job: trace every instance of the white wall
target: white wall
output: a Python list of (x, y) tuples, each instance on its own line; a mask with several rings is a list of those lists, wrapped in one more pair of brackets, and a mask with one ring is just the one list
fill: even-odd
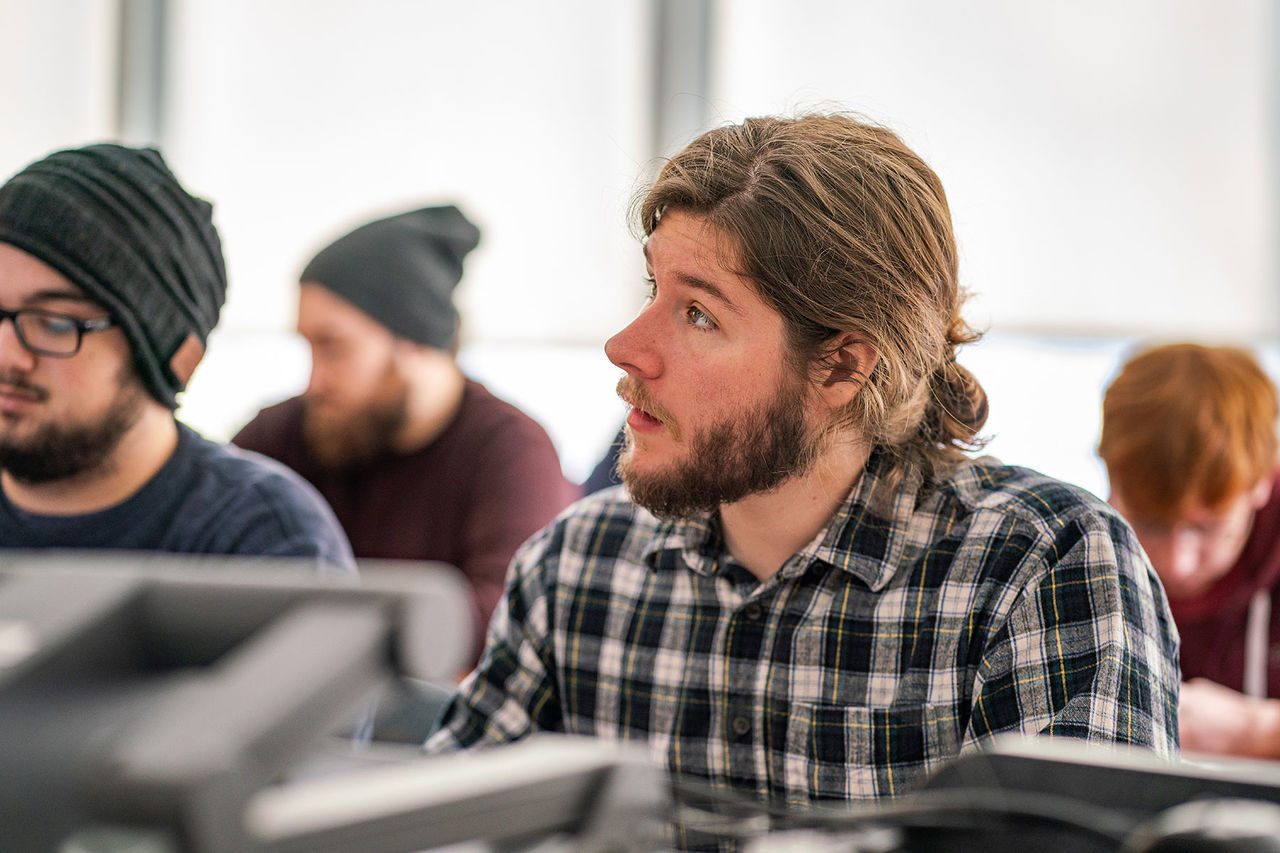
[(3, 118), (3, 130), (0, 134), (0, 174), (6, 176), (52, 150), (107, 138), (114, 128), (113, 93), (115, 82), (108, 71), (115, 59), (114, 29), (116, 22), (114, 5), (96, 0), (59, 0), (58, 4), (25, 0), (0, 0), (0, 97), (0, 114)]
[(646, 151), (646, 78), (642, 65), (646, 20), (641, 2), (491, 0), (471, 3), (406, 0), (273, 0), (178, 0), (173, 21), (174, 56), (168, 98), (171, 130), (165, 144), (191, 181), (217, 198), (233, 284), (225, 321), (234, 327), (276, 330), (292, 323), (292, 285), (307, 258), (330, 239), (373, 216), (443, 200), (456, 201), (483, 229), (482, 245), (471, 257), (459, 297), (469, 339), (597, 341), (602, 327), (619, 319), (615, 300), (601, 300), (601, 271), (615, 269), (631, 242), (619, 223)]
[(716, 111), (728, 119), (830, 102), (858, 110), (897, 129), (938, 172), (947, 188), (962, 252), (962, 279), (978, 294), (974, 313), (994, 328), (1068, 335), (1204, 334), (1255, 338), (1280, 332), (1275, 242), (1276, 228), (1276, 5), (1268, 0), (1075, 0), (1069, 3), (830, 0), (739, 0), (723, 4), (723, 30), (716, 57)]
[[(483, 228), (482, 245), (470, 256), (458, 297), (463, 325), (464, 360), (496, 387), (548, 387), (531, 408), (559, 441), (568, 470), (575, 475), (604, 449), (618, 418), (610, 380), (593, 393), (571, 393), (583, 376), (609, 367), (600, 349), (607, 332), (627, 321), (643, 294), (634, 243), (622, 222), (639, 174), (647, 164), (648, 11), (644, 3), (565, 0), (549, 3), (320, 0), (281, 2), (184, 0), (175, 4), (173, 39), (177, 48), (167, 96), (173, 128), (165, 147), (191, 184), (215, 199), (232, 281), (222, 327), (185, 401), (183, 415), (212, 434), (225, 437), (260, 406), (300, 389), (305, 381), (305, 353), (277, 334), (293, 326), (294, 283), (304, 262), (328, 240), (368, 218), (427, 203), (454, 201)], [(544, 383), (529, 371), (564, 368), (565, 358), (546, 344), (577, 354), (566, 382)], [(535, 343), (533, 355), (511, 360), (472, 351)], [(634, 270), (634, 288), (620, 281), (622, 270)]]

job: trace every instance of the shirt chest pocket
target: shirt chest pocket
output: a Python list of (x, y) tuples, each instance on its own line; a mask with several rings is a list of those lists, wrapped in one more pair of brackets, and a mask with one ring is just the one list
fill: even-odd
[(951, 705), (931, 705), (879, 708), (839, 706), (824, 704), (797, 704), (792, 707), (788, 745), (787, 797), (796, 803), (829, 799), (846, 800), (903, 794), (923, 772), (934, 769), (958, 753), (961, 736), (955, 708)]

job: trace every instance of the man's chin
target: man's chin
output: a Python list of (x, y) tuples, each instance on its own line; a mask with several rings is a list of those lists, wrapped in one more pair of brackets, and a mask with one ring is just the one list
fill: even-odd
[(30, 441), (32, 431), (29, 424), (22, 423), (21, 419), (13, 418), (0, 414), (0, 446), (11, 447), (20, 449)]
[(116, 471), (113, 455), (121, 439), (121, 432), (109, 429), (58, 434), (45, 430), (21, 438), (0, 432), (0, 467), (17, 481), (32, 486), (69, 481), (87, 476), (98, 476)]
[(320, 425), (327, 428), (332, 428), (336, 425), (341, 426), (348, 424), (351, 420), (350, 411), (329, 403), (318, 403), (306, 400), (304, 407), (304, 416), (306, 420)]
[(42, 429), (42, 424), (36, 424), (24, 419), (10, 419), (0, 416), (0, 452), (10, 452), (19, 454), (40, 453), (57, 453), (56, 449), (52, 450), (47, 446), (45, 436), (48, 430)]
[(1172, 586), (1165, 584), (1165, 592), (1170, 601), (1177, 602), (1190, 602), (1201, 598), (1212, 589), (1217, 580), (1216, 576), (1212, 580)]
[(660, 458), (656, 453), (643, 451), (632, 445), (621, 455), (617, 464), (619, 478), (629, 489), (643, 491), (647, 484), (657, 484), (678, 483), (687, 478), (688, 474), (685, 461)]
[(331, 431), (315, 431), (307, 434), (306, 443), (309, 453), (317, 463), (326, 468), (344, 468), (365, 461), (373, 455), (368, 450), (360, 448), (344, 434)]
[(313, 417), (309, 414), (304, 421), (303, 438), (310, 455), (322, 468), (343, 469), (364, 464), (376, 458), (385, 451), (385, 447), (377, 436), (364, 425), (348, 418), (336, 419)]
[(620, 478), (635, 503), (657, 517), (666, 520), (686, 519), (716, 509), (720, 504), (708, 489), (690, 488), (691, 480), (687, 472), (680, 470), (671, 470), (644, 472), (632, 467), (619, 466)]

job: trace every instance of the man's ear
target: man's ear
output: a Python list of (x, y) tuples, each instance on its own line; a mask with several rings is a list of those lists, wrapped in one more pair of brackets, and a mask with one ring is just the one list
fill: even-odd
[(393, 340), (391, 354), (393, 362), (402, 370), (413, 371), (425, 359), (431, 358), (433, 353), (439, 352), (436, 348), (396, 336)]
[(169, 367), (184, 389), (187, 385), (196, 367), (202, 359), (205, 353), (205, 346), (195, 334), (189, 334), (170, 359)]
[(839, 333), (828, 341), (820, 365), (820, 392), (833, 409), (841, 408), (851, 402), (861, 388), (869, 379), (878, 359), (878, 352), (867, 342), (853, 333)]
[(1267, 474), (1251, 491), (1251, 504), (1255, 510), (1260, 509), (1270, 500), (1273, 482), (1271, 474)]

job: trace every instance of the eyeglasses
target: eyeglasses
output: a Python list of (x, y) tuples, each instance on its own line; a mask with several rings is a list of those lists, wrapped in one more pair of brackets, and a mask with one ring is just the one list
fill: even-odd
[(0, 325), (6, 319), (12, 319), (20, 343), (33, 354), (63, 358), (74, 356), (80, 349), (84, 334), (105, 330), (114, 326), (116, 322), (108, 317), (81, 320), (64, 314), (38, 309), (22, 309), (15, 311), (0, 309)]

